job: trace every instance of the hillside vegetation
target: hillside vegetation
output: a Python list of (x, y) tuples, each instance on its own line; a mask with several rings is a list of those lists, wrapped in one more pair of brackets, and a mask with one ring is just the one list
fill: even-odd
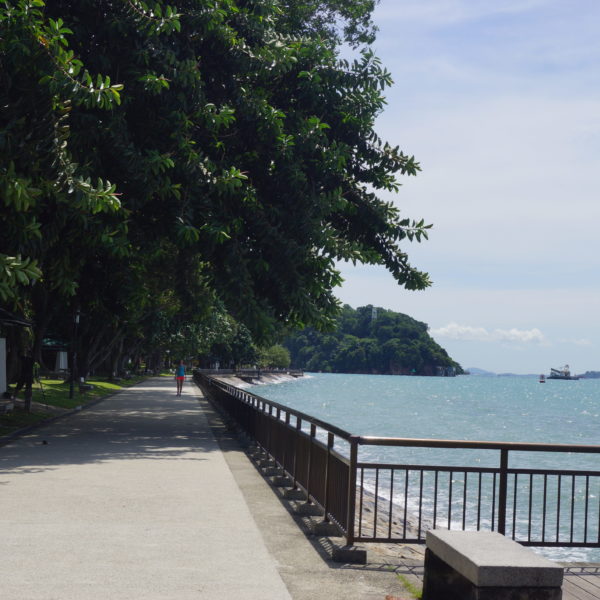
[(332, 333), (322, 333), (310, 328), (294, 334), (285, 341), (285, 345), (290, 351), (293, 367), (319, 372), (383, 374), (410, 375), (434, 375), (453, 367), (456, 373), (463, 373), (462, 369), (428, 333), (428, 325), (403, 314), (380, 308), (375, 309), (370, 305), (355, 309), (345, 304), (337, 321), (337, 328)]

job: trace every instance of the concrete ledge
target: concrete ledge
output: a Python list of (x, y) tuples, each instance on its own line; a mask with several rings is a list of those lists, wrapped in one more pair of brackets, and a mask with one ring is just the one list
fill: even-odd
[(442, 560), (475, 585), (481, 587), (561, 587), (563, 579), (563, 570), (561, 566), (539, 555), (511, 540), (495, 532), (475, 532), (463, 531), (431, 530), (427, 532), (426, 542), (427, 548)]
[(293, 483), (291, 479), (285, 476), (281, 476), (279, 475), (274, 477), (271, 481), (271, 484), (275, 487), (291, 487)]
[(297, 504), (294, 508), (294, 512), (299, 515), (308, 516), (323, 516), (324, 512), (320, 507), (315, 504), (306, 502)]
[(336, 537), (341, 535), (341, 532), (338, 526), (333, 523), (329, 521), (312, 521), (310, 524), (310, 528), (313, 535), (327, 537)]
[(528, 586), (504, 587), (493, 586), (489, 587), (482, 587), (476, 586), (470, 581), (435, 555), (431, 550), (427, 549), (425, 555), (425, 576), (423, 582), (423, 589), (422, 600), (562, 600), (562, 591), (560, 587), (532, 587)]
[(270, 477), (278, 475), (280, 473), (280, 469), (278, 467), (272, 466), (263, 466), (265, 467), (261, 467), (262, 472), (266, 477)]
[(302, 490), (294, 488), (290, 488), (292, 489), (287, 489), (283, 491), (283, 497), (288, 500), (303, 500), (306, 498), (306, 494)]
[(353, 546), (334, 546), (332, 550), (332, 560), (336, 562), (358, 564), (366, 564), (367, 560), (367, 554), (366, 550)]

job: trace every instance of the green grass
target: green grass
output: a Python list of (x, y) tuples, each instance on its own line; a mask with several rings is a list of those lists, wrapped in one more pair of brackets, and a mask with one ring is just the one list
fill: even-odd
[[(69, 398), (70, 388), (69, 383), (55, 379), (41, 379), (41, 387), (38, 381), (33, 386), (32, 401), (51, 407), (66, 409), (72, 409), (96, 399), (101, 398), (137, 383), (145, 378), (137, 377), (116, 384), (105, 379), (91, 378), (86, 381), (95, 387), (81, 394), (76, 384), (73, 399)], [(17, 430), (40, 422), (52, 416), (55, 412), (43, 410), (43, 407), (35, 407), (29, 414), (17, 408), (13, 412), (0, 415), (0, 437), (9, 434)], [(23, 400), (23, 389), (17, 398)]]
[(10, 413), (0, 416), (0, 437), (7, 435), (19, 429), (33, 425), (42, 421), (48, 417), (48, 413), (25, 413), (19, 410), (16, 410)]
[(420, 600), (422, 597), (422, 591), (405, 576), (400, 574), (397, 574), (398, 579), (400, 580), (402, 584), (410, 595), (416, 600)]

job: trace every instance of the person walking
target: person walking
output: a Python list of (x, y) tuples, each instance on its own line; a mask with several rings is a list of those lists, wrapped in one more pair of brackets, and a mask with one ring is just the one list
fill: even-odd
[(185, 379), (185, 365), (183, 360), (180, 360), (176, 368), (176, 372), (175, 376), (177, 387), (177, 393), (176, 395), (180, 396), (182, 392), (183, 383)]

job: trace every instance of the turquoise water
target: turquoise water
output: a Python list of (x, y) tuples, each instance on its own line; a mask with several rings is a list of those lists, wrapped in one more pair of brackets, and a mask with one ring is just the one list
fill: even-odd
[[(252, 387), (252, 392), (319, 418), (354, 434), (391, 437), (582, 444), (600, 444), (600, 380), (552, 381), (540, 384), (536, 378), (464, 376), (453, 378), (408, 377), (329, 374), (310, 374), (304, 378), (289, 382)], [(358, 460), (416, 464), (439, 464), (463, 466), (498, 466), (499, 456), (497, 451), (393, 448), (374, 447), (360, 447)], [(511, 453), (509, 467), (563, 468), (600, 470), (600, 455), (537, 453)], [(569, 558), (600, 560), (600, 551), (568, 550)], [(600, 492), (594, 487), (588, 492), (592, 501)]]
[[(322, 419), (357, 435), (401, 437), (581, 444), (600, 444), (600, 380), (551, 381), (540, 385), (536, 378), (464, 376), (453, 378), (320, 374), (310, 374), (304, 378), (289, 382), (252, 387), (253, 392)], [(595, 459), (596, 468), (600, 468), (599, 459)]]

